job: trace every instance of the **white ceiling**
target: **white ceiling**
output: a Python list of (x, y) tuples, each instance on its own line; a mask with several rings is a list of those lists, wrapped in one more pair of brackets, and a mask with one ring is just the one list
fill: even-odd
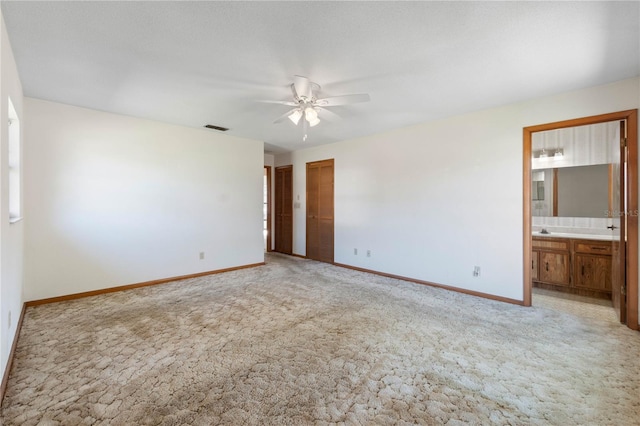
[[(640, 2), (150, 2), (15, 2), (2, 0), (2, 9), (26, 96), (194, 127), (209, 123), (230, 128), (228, 134), (265, 141), (265, 150), (279, 152), (359, 137), (444, 117), (633, 77), (640, 75)], [(307, 142), (302, 142), (302, 131), (287, 120), (274, 126), (273, 121), (291, 107), (258, 102), (262, 100), (291, 100), (290, 86), (294, 74), (306, 76), (322, 86), (321, 97), (358, 93), (370, 93), (371, 102), (331, 108), (344, 118), (335, 124), (325, 121), (309, 130)]]

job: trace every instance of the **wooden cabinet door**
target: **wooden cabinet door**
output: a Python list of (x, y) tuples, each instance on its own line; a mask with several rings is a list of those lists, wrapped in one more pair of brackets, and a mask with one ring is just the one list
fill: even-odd
[(334, 159), (307, 163), (307, 231), (306, 254), (308, 258), (331, 263), (334, 261)]
[(570, 285), (569, 253), (549, 252), (539, 252), (539, 281), (568, 286)]
[(275, 251), (288, 254), (292, 254), (293, 235), (293, 191), (292, 166), (283, 166), (275, 169), (276, 174), (275, 179), (275, 203), (274, 207), (275, 211)]
[(532, 251), (532, 269), (531, 274), (532, 280), (536, 281), (539, 279), (539, 275), (538, 271), (539, 267), (538, 268), (539, 260), (539, 252), (537, 251)]
[(575, 259), (575, 267), (574, 272), (575, 286), (578, 287), (604, 291), (612, 291), (612, 264), (611, 257), (607, 256), (597, 256), (581, 254), (576, 254)]

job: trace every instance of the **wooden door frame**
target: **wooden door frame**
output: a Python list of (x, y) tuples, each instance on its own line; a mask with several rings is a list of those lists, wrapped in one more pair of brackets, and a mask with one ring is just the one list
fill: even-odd
[(273, 251), (273, 241), (274, 237), (272, 233), (272, 211), (273, 207), (272, 202), (272, 166), (266, 166), (265, 164), (264, 168), (266, 172), (267, 188), (267, 244), (266, 246), (267, 252)]
[(526, 127), (523, 130), (523, 249), (524, 264), (523, 302), (524, 306), (531, 306), (532, 293), (531, 270), (532, 243), (531, 192), (531, 179), (532, 165), (531, 161), (532, 149), (532, 133), (549, 130), (615, 121), (627, 120), (627, 140), (628, 152), (626, 193), (627, 201), (627, 211), (635, 214), (627, 215), (627, 246), (625, 267), (626, 273), (626, 288), (627, 326), (634, 330), (638, 330), (638, 197), (638, 109), (633, 109), (611, 113), (556, 122)]

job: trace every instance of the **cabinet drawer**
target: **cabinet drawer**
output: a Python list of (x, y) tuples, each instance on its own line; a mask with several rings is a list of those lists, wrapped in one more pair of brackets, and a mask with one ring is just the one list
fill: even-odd
[(559, 239), (552, 239), (544, 238), (540, 239), (536, 238), (532, 238), (532, 247), (538, 249), (550, 250), (554, 250), (569, 251), (569, 240)]
[(612, 251), (612, 245), (610, 242), (604, 243), (603, 242), (585, 241), (576, 240), (574, 243), (574, 252), (593, 254), (610, 255)]

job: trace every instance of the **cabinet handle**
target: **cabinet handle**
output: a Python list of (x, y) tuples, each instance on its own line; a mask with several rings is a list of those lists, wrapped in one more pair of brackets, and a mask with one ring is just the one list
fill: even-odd
[(547, 261), (546, 263), (546, 270), (548, 273), (549, 269), (549, 265)]
[(581, 273), (584, 277), (584, 271), (585, 269), (584, 264), (581, 268)]
[(532, 269), (534, 269), (534, 262), (532, 259)]
[(592, 246), (591, 249), (594, 250), (607, 250), (607, 248), (605, 247), (596, 246)]

